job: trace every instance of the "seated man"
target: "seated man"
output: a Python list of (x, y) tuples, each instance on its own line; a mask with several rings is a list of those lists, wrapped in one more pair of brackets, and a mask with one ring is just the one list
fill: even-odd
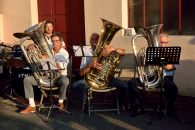
[[(55, 80), (54, 81), (54, 85), (61, 87), (58, 89), (60, 89), (59, 108), (60, 111), (64, 109), (64, 100), (66, 100), (66, 94), (67, 88), (69, 84), (69, 80), (67, 76), (67, 71), (66, 67), (65, 70), (61, 68), (64, 68), (64, 66), (67, 66), (69, 62), (69, 55), (67, 51), (61, 47), (62, 38), (60, 34), (58, 33), (53, 33), (51, 37), (53, 46), (54, 46), (53, 50), (54, 58), (57, 63), (57, 67), (60, 69), (57, 72), (57, 76)], [(36, 108), (34, 99), (34, 95), (33, 86), (37, 86), (38, 84), (34, 76), (24, 77), (24, 83), (25, 97), (29, 99), (29, 106), (24, 110), (20, 111), (21, 114), (25, 114), (32, 113), (36, 111)], [(39, 54), (40, 59), (49, 58), (47, 57), (49, 56), (40, 54), (40, 56)]]
[[(128, 90), (134, 91), (134, 89), (127, 89), (129, 88), (127, 83), (117, 78), (113, 77), (112, 77), (109, 82), (109, 84), (108, 86), (112, 87), (112, 86), (116, 87), (119, 91), (118, 100), (119, 98), (119, 105), (122, 106), (122, 101), (123, 103), (124, 98), (127, 94)], [(87, 83), (84, 78), (73, 83), (72, 87), (72, 91), (74, 91), (78, 97), (81, 103), (82, 102), (85, 100), (86, 92), (87, 88), (89, 87)], [(81, 64), (80, 75), (83, 76), (87, 73), (91, 71), (91, 69), (95, 69), (100, 70), (102, 69), (102, 65), (100, 63), (99, 64), (95, 58), (91, 61), (89, 60), (84, 60), (85, 62), (86, 63), (82, 62), (84, 64)], [(107, 56), (112, 52), (114, 51), (122, 55), (125, 55), (125, 50), (121, 48), (116, 48), (112, 46), (108, 45), (105, 45), (103, 48), (103, 53), (102, 51), (103, 56)], [(97, 43), (99, 36), (98, 34), (92, 34), (91, 39), (93, 42), (91, 42), (92, 48), (94, 48), (94, 50)], [(94, 40), (92, 40), (92, 39), (96, 39)]]
[[(173, 79), (174, 69), (175, 71), (175, 65), (171, 64), (168, 64), (163, 66), (163, 73), (164, 79), (162, 84), (165, 91), (165, 93), (167, 100), (167, 115), (173, 115), (175, 114), (174, 109), (174, 103), (175, 103), (178, 91), (178, 89)], [(132, 99), (135, 104), (133, 108), (134, 113), (137, 113), (138, 104), (140, 103), (136, 103), (139, 101), (140, 95), (139, 91), (136, 90), (139, 90), (134, 88), (138, 88), (136, 87), (141, 86), (139, 79), (133, 79), (128, 82), (129, 86), (135, 86), (133, 87), (129, 87), (129, 89), (135, 89), (133, 90), (129, 90), (130, 94), (131, 97), (132, 95)], [(160, 34), (160, 46), (163, 47), (167, 47), (168, 45), (169, 39), (167, 34)], [(132, 92), (134, 93), (131, 93)]]
[[(175, 114), (174, 107), (174, 103), (175, 103), (178, 92), (178, 89), (173, 79), (174, 71), (176, 66), (172, 64), (166, 64), (168, 65), (164, 65), (163, 70), (164, 80), (164, 84), (163, 82), (164, 86), (165, 93), (167, 100), (167, 115), (173, 115)], [(166, 34), (161, 34), (160, 37), (160, 43), (161, 47), (168, 47), (169, 39), (168, 35)]]

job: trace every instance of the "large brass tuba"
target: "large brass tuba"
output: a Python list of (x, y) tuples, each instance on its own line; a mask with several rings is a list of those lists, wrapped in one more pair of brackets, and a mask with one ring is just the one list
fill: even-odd
[(142, 48), (138, 49), (139, 47), (136, 46), (135, 40), (139, 37), (144, 37), (146, 40), (148, 45), (147, 47), (158, 47), (160, 46), (159, 41), (159, 36), (160, 30), (162, 26), (162, 24), (159, 24), (151, 26), (141, 29), (143, 33), (144, 34), (137, 34), (134, 36), (133, 37), (131, 42), (133, 47), (133, 51), (135, 56), (136, 68), (140, 81), (143, 85), (145, 89), (152, 89), (158, 87), (158, 86), (160, 83), (161, 79), (160, 74), (160, 70), (159, 66), (155, 65), (147, 65), (145, 64), (146, 52), (146, 47)]
[(122, 29), (122, 27), (104, 19), (101, 19), (103, 23), (103, 27), (100, 34), (100, 37), (97, 44), (94, 54), (95, 57), (97, 57), (97, 62), (102, 64), (102, 70), (99, 70), (93, 69), (88, 73), (86, 74), (86, 78), (85, 78), (90, 87), (94, 88), (95, 89), (104, 89), (108, 87), (109, 79), (114, 76), (115, 70), (118, 66), (120, 62), (121, 56), (121, 55), (115, 52), (112, 52), (108, 55), (110, 56), (105, 57), (102, 55), (102, 51), (105, 44), (106, 45), (110, 44), (111, 41), (114, 36), (118, 30)]
[[(31, 27), (26, 30), (21, 34), (22, 36), (20, 40), (13, 45), (19, 44), (21, 48), (25, 58), (31, 69), (32, 69), (33, 75), (38, 83), (39, 85), (48, 86), (50, 85), (50, 77), (52, 81), (52, 83), (56, 76), (56, 72), (54, 71), (50, 72), (50, 74), (46, 71), (42, 71), (43, 67), (41, 63), (40, 59), (38, 55), (40, 54), (44, 54), (49, 56), (49, 59), (53, 59), (54, 58), (52, 53), (44, 36), (42, 31), (41, 30), (44, 25), (45, 21)], [(29, 45), (29, 40), (32, 40)]]

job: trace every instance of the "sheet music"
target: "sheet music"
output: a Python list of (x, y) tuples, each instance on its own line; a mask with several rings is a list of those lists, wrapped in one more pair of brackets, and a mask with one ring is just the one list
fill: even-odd
[(93, 51), (91, 46), (83, 46), (84, 57), (85, 56), (93, 56)]
[[(55, 59), (52, 58), (40, 59), (40, 61), (43, 68), (43, 70), (49, 70), (49, 66), (50, 66), (50, 68), (51, 70), (58, 70), (58, 68), (57, 68), (57, 64), (56, 64), (57, 62), (55, 62)], [(47, 63), (49, 63), (47, 64)], [(49, 64), (49, 66), (48, 65)]]
[[(75, 56), (93, 56), (93, 51), (91, 46), (81, 46), (73, 45), (73, 48)], [(84, 54), (83, 55), (83, 53), (84, 53)]]
[(75, 56), (83, 56), (81, 48), (81, 46), (79, 46), (73, 45), (73, 48)]

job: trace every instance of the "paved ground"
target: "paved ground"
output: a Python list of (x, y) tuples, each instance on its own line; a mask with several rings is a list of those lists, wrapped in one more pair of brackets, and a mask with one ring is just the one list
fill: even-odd
[[(70, 111), (72, 114), (70, 115), (66, 113), (60, 113), (56, 110), (52, 110), (52, 112), (47, 123), (45, 121), (47, 115), (47, 111), (44, 113), (35, 113), (27, 115), (22, 115), (18, 113), (18, 110), (22, 108), (27, 102), (22, 98), (13, 98), (9, 98), (5, 96), (8, 92), (7, 87), (9, 88), (10, 80), (1, 79), (0, 82), (0, 130), (187, 130), (187, 129), (191, 130), (195, 130), (195, 98), (188, 97), (178, 96), (176, 104), (177, 115), (181, 121), (179, 121), (175, 118), (167, 116), (163, 116), (162, 119), (158, 119), (158, 114), (155, 114), (152, 125), (148, 125), (148, 123), (152, 117), (151, 112), (147, 111), (140, 115), (136, 117), (131, 117), (127, 111), (122, 111), (118, 116), (116, 112), (110, 112), (92, 113), (90, 117), (84, 112), (83, 116), (81, 120), (81, 108), (75, 103), (70, 104)], [(158, 103), (158, 94), (157, 97), (151, 98), (150, 99), (146, 98), (142, 101), (146, 108), (150, 106), (151, 100), (153, 104)], [(19, 92), (22, 91), (18, 88)]]
[(71, 110), (72, 115), (64, 113), (60, 113), (56, 110), (52, 110), (52, 112), (47, 123), (44, 121), (46, 118), (47, 112), (43, 113), (44, 114), (36, 113), (26, 115), (22, 115), (18, 113), (19, 107), (23, 107), (23, 103), (18, 103), (19, 100), (11, 99), (3, 97), (0, 97), (0, 129), (3, 130), (40, 130), (38, 129), (47, 130), (87, 130), (143, 130), (182, 130), (191, 129), (191, 130), (195, 129), (195, 99), (188, 97), (183, 97), (179, 96), (176, 106), (177, 110), (177, 115), (181, 121), (177, 121), (176, 118), (171, 117), (167, 116), (163, 116), (162, 119), (159, 119), (157, 113), (152, 123), (152, 125), (148, 125), (148, 121), (152, 118), (151, 113), (146, 111), (146, 112), (136, 117), (130, 117), (128, 112), (121, 112), (119, 116), (114, 112), (93, 113), (90, 117), (85, 113), (84, 114), (81, 121), (80, 120), (81, 115), (80, 110), (78, 106), (72, 105)]

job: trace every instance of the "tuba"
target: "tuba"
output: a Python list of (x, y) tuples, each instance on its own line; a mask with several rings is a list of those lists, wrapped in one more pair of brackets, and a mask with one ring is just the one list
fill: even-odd
[(121, 55), (116, 52), (112, 52), (106, 57), (103, 56), (102, 53), (104, 45), (108, 45), (109, 44), (116, 33), (118, 31), (121, 29), (122, 29), (122, 27), (104, 19), (101, 19), (103, 23), (103, 27), (100, 34), (100, 37), (97, 44), (96, 48), (94, 52), (94, 56), (97, 58), (97, 62), (101, 64), (102, 65), (102, 69), (101, 70), (91, 69), (91, 71), (86, 74), (85, 78), (90, 87), (94, 88), (95, 89), (105, 89), (108, 87), (109, 79), (114, 76), (115, 72), (115, 70), (118, 66), (120, 62), (121, 56)]
[[(43, 69), (43, 65), (42, 67), (41, 61), (38, 55), (41, 54), (48, 55), (49, 59), (54, 59), (53, 55), (50, 49), (41, 29), (44, 25), (45, 22), (41, 22), (41, 23), (35, 25), (29, 28), (22, 33), (21, 34), (21, 39), (11, 46), (18, 44), (19, 44), (26, 60), (29, 65), (29, 66), (31, 69), (34, 77), (38, 83), (40, 85), (45, 86), (49, 86), (50, 84), (50, 79), (52, 83), (55, 79), (57, 73), (54, 71), (49, 72), (44, 70)], [(34, 41), (29, 44), (28, 41), (30, 40)]]
[(150, 47), (158, 47), (160, 46), (159, 41), (159, 36), (160, 30), (162, 26), (162, 24), (159, 24), (151, 26), (141, 29), (143, 33), (144, 34), (137, 34), (134, 36), (133, 37), (131, 42), (133, 47), (133, 51), (135, 56), (136, 68), (137, 74), (138, 72), (138, 76), (140, 80), (140, 81), (144, 87), (144, 89), (153, 89), (159, 86), (161, 80), (160, 71), (160, 67), (156, 65), (146, 65), (145, 63), (146, 53), (146, 49), (145, 47), (138, 50), (137, 48), (138, 48), (135, 44), (135, 39), (137, 39), (139, 37), (144, 37), (146, 40), (149, 48)]

